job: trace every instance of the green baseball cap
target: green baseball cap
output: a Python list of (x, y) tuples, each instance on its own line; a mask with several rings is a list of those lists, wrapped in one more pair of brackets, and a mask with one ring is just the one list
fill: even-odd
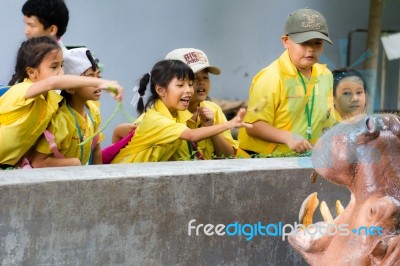
[(304, 9), (299, 9), (291, 13), (287, 19), (284, 30), (284, 34), (289, 36), (295, 43), (302, 43), (307, 41), (311, 39), (322, 39), (326, 41), (332, 45), (332, 42), (329, 36), (327, 23), (325, 18), (322, 14), (315, 10), (307, 8), (302, 8)]

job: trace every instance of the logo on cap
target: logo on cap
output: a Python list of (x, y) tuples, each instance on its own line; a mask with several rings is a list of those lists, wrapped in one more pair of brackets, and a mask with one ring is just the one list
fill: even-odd
[(303, 14), (303, 15), (306, 19), (306, 21), (301, 22), (301, 27), (305, 28), (310, 29), (320, 30), (321, 28), (321, 22), (316, 20), (320, 16), (313, 14), (315, 15), (311, 15)]
[(183, 56), (186, 61), (186, 62), (188, 65), (193, 64), (198, 62), (202, 62), (207, 63), (207, 59), (202, 53), (193, 51), (193, 52), (188, 53)]

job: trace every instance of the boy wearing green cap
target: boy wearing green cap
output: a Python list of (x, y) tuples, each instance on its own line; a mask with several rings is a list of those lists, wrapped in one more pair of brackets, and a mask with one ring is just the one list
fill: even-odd
[(285, 50), (279, 58), (267, 67), (261, 70), (253, 79), (249, 94), (248, 111), (243, 122), (253, 123), (253, 128), (244, 128), (240, 129), (238, 138), (239, 142), (238, 158), (260, 156), (271, 154), (286, 154), (294, 151), (299, 153), (310, 150), (321, 134), (323, 129), (333, 125), (334, 121), (330, 114), (333, 109), (333, 82), (332, 75), (325, 65), (317, 63), (323, 51), (324, 41), (333, 44), (329, 37), (327, 22), (323, 15), (312, 9), (305, 8), (294, 11), (286, 20), (284, 34), (281, 38)]

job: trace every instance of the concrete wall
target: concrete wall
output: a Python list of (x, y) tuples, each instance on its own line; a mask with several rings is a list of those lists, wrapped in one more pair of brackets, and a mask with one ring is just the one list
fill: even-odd
[(325, 200), (333, 208), (335, 199), (341, 199), (344, 205), (348, 203), (349, 195), (346, 189), (338, 187), (319, 178), (316, 183), (310, 183), (309, 177), (311, 170), (309, 158), (288, 158), (284, 159), (265, 159), (176, 162), (65, 168), (0, 171), (0, 261), (2, 265), (286, 265), (306, 265), (303, 259), (281, 237), (257, 236), (247, 242), (244, 236), (188, 236), (188, 222), (196, 218), (194, 225), (203, 224), (258, 223), (293, 223), (297, 221), (298, 211), (302, 202), (311, 192), (318, 191), (320, 200)]

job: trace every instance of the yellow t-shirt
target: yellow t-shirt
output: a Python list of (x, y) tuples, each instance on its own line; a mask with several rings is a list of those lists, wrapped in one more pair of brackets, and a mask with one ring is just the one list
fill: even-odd
[[(313, 65), (310, 79), (304, 78), (306, 89), (306, 93), (301, 79), (295, 66), (291, 61), (287, 49), (279, 58), (270, 65), (259, 72), (253, 79), (249, 94), (248, 110), (243, 122), (253, 123), (257, 121), (264, 121), (276, 128), (293, 132), (307, 139), (307, 132), (308, 124), (306, 112), (306, 104), (308, 103), (310, 113), (312, 102), (312, 95), (314, 89), (315, 96), (313, 109), (311, 117), (311, 144), (315, 143), (322, 134), (322, 130), (331, 126), (336, 122), (331, 115), (333, 109), (333, 80), (331, 72), (327, 69), (326, 65), (318, 64)], [(286, 153), (291, 151), (286, 144), (273, 143), (254, 138), (248, 135), (245, 128), (240, 128), (238, 137), (239, 148), (263, 154), (280, 153)]]
[(15, 165), (28, 151), (35, 143), (46, 128), (51, 118), (58, 108), (58, 104), (62, 100), (62, 96), (53, 91), (48, 92), (31, 99), (25, 99), (26, 92), (32, 84), (31, 80), (25, 79), (24, 81), (11, 87), (0, 99), (0, 164)]
[[(206, 107), (213, 111), (214, 115), (214, 126), (222, 123), (227, 122), (227, 120), (220, 106), (213, 102), (208, 101), (204, 101), (200, 103), (200, 107)], [(214, 151), (214, 147), (210, 138), (197, 142), (198, 149), (204, 157), (204, 158), (208, 160), (212, 158)], [(190, 159), (190, 154), (189, 149), (187, 144), (180, 147), (177, 151), (177, 153), (173, 156), (175, 160), (186, 160)], [(233, 146), (236, 151), (238, 145), (237, 141), (233, 139), (232, 135), (230, 130), (227, 130), (221, 133), (226, 140)], [(191, 119), (187, 121), (187, 126), (192, 129), (199, 128), (201, 125), (199, 116), (196, 122)]]
[[(82, 146), (83, 152), (83, 157), (81, 153), (81, 146), (78, 145), (81, 141), (76, 125), (75, 116), (78, 122), (83, 140), (87, 137), (93, 136), (93, 135), (100, 127), (101, 120), (99, 107), (100, 103), (96, 101), (87, 101), (86, 105), (90, 113), (93, 120), (93, 124), (88, 114), (84, 117), (73, 109), (69, 109), (65, 101), (64, 101), (62, 105), (58, 110), (51, 120), (47, 129), (53, 134), (55, 138), (54, 140), (57, 145), (57, 150), (67, 158), (77, 158), (81, 159), (82, 166), (88, 163), (92, 147), (93, 140), (88, 142)], [(43, 134), (36, 147), (36, 151), (46, 154), (52, 154), (49, 144)], [(100, 133), (99, 142), (105, 137)], [(74, 112), (74, 115), (70, 112)]]
[(187, 129), (186, 122), (193, 115), (188, 111), (179, 111), (176, 118), (172, 117), (172, 116), (167, 108), (161, 100), (156, 100), (153, 107), (146, 111), (141, 122), (137, 128), (133, 137), (126, 147), (120, 150), (111, 163), (151, 162), (168, 161), (175, 152), (178, 147), (184, 142), (179, 138), (183, 131)]
[(342, 122), (343, 119), (342, 118), (339, 113), (335, 108), (332, 113), (333, 117), (338, 123)]

